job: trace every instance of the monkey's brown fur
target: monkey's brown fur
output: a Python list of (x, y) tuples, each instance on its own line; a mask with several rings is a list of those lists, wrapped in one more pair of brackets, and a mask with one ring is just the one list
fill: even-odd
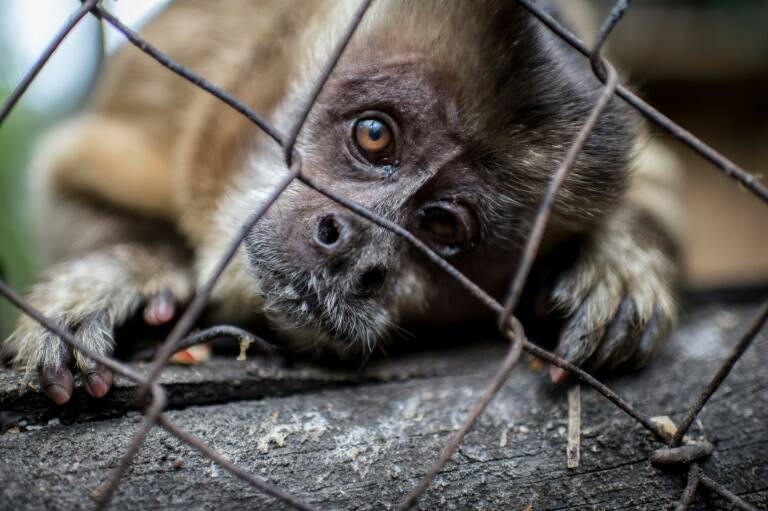
[[(420, 235), (430, 205), (466, 221), (461, 232), (473, 235), (449, 255), (452, 263), (494, 295), (502, 296), (548, 181), (601, 91), (587, 67), (512, 1), (382, 0), (375, 2), (312, 111), (297, 145), (307, 175)], [(143, 307), (150, 323), (168, 321), (168, 304), (183, 303), (207, 276), (238, 228), (285, 172), (280, 147), (243, 117), (129, 46), (110, 59), (90, 107), (78, 118), (58, 128), (41, 146), (33, 171), (41, 238), (52, 265), (29, 296), (36, 307), (75, 331), (80, 341), (102, 353), (112, 352), (112, 330)], [(398, 326), (450, 324), (489, 317), (487, 311), (395, 235), (364, 222), (308, 188), (293, 183), (257, 225), (214, 291), (212, 306), (221, 319), (263, 318), (298, 349), (310, 346), (339, 354), (371, 351)], [(542, 252), (556, 256), (563, 245), (577, 243), (576, 257), (546, 290), (555, 313), (566, 318), (557, 349), (563, 356), (596, 369), (643, 364), (654, 351), (675, 313), (671, 284), (676, 266), (665, 235), (647, 213), (648, 182), (635, 205), (627, 197), (636, 124), (616, 99), (595, 130), (558, 198)], [(291, 128), (310, 88), (355, 9), (357, 1), (226, 0), (225, 6), (206, 0), (187, 0), (171, 4), (142, 34), (178, 62), (238, 97), (285, 133)], [(72, 393), (71, 363), (86, 375), (87, 390), (99, 398), (108, 390), (112, 375), (76, 354), (30, 319), (23, 318), (11, 340), (18, 364), (30, 375), (37, 370), (48, 395), (62, 404)], [(379, 166), (359, 157), (349, 143), (351, 126), (370, 111), (394, 120), (396, 162)]]

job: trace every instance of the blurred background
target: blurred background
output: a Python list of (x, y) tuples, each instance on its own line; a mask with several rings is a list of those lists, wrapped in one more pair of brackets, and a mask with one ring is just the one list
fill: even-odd
[[(745, 169), (768, 180), (768, 166), (768, 0), (635, 0), (610, 39), (610, 58), (618, 65), (640, 96)], [(29, 213), (24, 188), (24, 174), (32, 145), (48, 125), (80, 108), (101, 65), (102, 46), (106, 49), (106, 58), (122, 44), (122, 38), (107, 26), (102, 33), (96, 20), (86, 17), (59, 49), (0, 130), (0, 273), (17, 289), (23, 290), (32, 282), (38, 266), (35, 245), (29, 230)], [(686, 147), (654, 129), (654, 139), (667, 145), (672, 160), (685, 172), (684, 199), (687, 222), (687, 279), (692, 288), (749, 288), (768, 284), (768, 208)], [(0, 102), (8, 94), (79, 2), (75, 0), (1, 0), (0, 5)], [(138, 27), (166, 4), (165, 0), (106, 0), (104, 5), (130, 26)], [(16, 311), (0, 300), (0, 340), (8, 334)], [(605, 15), (612, 4), (611, 0), (593, 0), (595, 13)]]
[[(4, 124), (0, 125), (0, 273), (15, 289), (24, 290), (32, 283), (39, 266), (34, 237), (30, 232), (30, 212), (27, 207), (24, 175), (34, 143), (49, 125), (81, 108), (102, 62), (102, 47), (110, 54), (123, 44), (124, 38), (106, 26), (102, 34), (98, 21), (87, 15), (63, 43), (30, 87)], [(0, 103), (4, 100), (41, 53), (59, 28), (79, 5), (78, 0), (1, 0), (0, 5)], [(103, 5), (134, 29), (139, 27), (166, 4), (166, 0), (107, 0)], [(9, 334), (17, 312), (4, 299), (0, 299), (0, 341)]]

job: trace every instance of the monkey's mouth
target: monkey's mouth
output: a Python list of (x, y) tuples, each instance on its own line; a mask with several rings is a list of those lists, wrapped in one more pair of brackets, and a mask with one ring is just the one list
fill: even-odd
[(381, 300), (381, 296), (372, 296), (350, 289), (337, 279), (322, 274), (300, 271), (280, 271), (263, 263), (257, 263), (256, 274), (264, 301), (263, 312), (279, 335), (298, 347), (332, 348), (347, 354), (368, 354), (374, 351), (379, 343), (387, 337), (392, 323), (388, 309)]

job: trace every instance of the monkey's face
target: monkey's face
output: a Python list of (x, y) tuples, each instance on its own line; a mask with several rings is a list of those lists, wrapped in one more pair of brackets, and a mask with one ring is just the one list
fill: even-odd
[[(334, 75), (300, 142), (303, 170), (310, 178), (410, 230), (439, 254), (456, 262), (475, 252), (481, 236), (477, 206), (484, 189), (469, 167), (464, 150), (456, 107), (447, 99), (438, 82), (425, 73), (419, 62), (405, 59), (372, 69), (359, 69)], [(369, 349), (392, 332), (394, 325), (422, 314), (438, 288), (434, 269), (397, 236), (366, 221), (304, 185), (292, 185), (255, 228), (247, 243), (250, 260), (266, 303), (265, 312), (280, 327), (307, 341), (327, 340), (356, 348)]]
[[(550, 177), (589, 109), (599, 84), (586, 85), (580, 77), (553, 83), (551, 76), (568, 75), (550, 46), (533, 36), (525, 44), (518, 40), (525, 27), (501, 24), (477, 37), (468, 37), (461, 47), (424, 36), (424, 25), (416, 24), (415, 37), (402, 36), (396, 48), (386, 30), (372, 30), (363, 44), (353, 45), (329, 80), (302, 133), (297, 149), (302, 156), (302, 171), (314, 181), (404, 227), (494, 295), (502, 291), (517, 262), (518, 253)], [(413, 322), (453, 323), (481, 316), (481, 306), (399, 237), (364, 220), (302, 184), (292, 184), (256, 226), (246, 246), (268, 317), (291, 337), (309, 343), (324, 341), (366, 350), (392, 333), (395, 325)], [(605, 121), (599, 125), (564, 190), (553, 217), (554, 231), (587, 224), (620, 198), (623, 180), (628, 132)], [(456, 35), (462, 27), (458, 14)]]

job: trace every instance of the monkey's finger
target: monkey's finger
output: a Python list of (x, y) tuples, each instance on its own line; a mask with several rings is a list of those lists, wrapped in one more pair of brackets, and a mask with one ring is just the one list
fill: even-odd
[(113, 381), (113, 376), (111, 371), (99, 365), (93, 368), (93, 370), (85, 375), (86, 389), (91, 396), (95, 398), (101, 398), (105, 396), (111, 388)]
[[(94, 351), (108, 356), (112, 354), (114, 345), (110, 326), (106, 323), (106, 314), (99, 314), (82, 322), (77, 332), (77, 336), (80, 342)], [(75, 355), (78, 369), (83, 373), (86, 391), (93, 397), (98, 398), (104, 397), (112, 386), (113, 376), (110, 371), (97, 362), (77, 352)]]
[(69, 368), (73, 362), (71, 351), (55, 335), (45, 332), (43, 342), (45, 347), (41, 353), (38, 369), (38, 375), (40, 383), (46, 395), (58, 405), (62, 405), (69, 401), (73, 392), (74, 383), (73, 375)]
[(143, 314), (144, 321), (148, 324), (154, 326), (158, 326), (166, 323), (172, 320), (176, 313), (177, 302), (170, 290), (165, 290), (150, 297), (144, 309)]
[(58, 405), (62, 405), (69, 401), (73, 392), (74, 382), (72, 373), (65, 365), (58, 365), (56, 366), (47, 366), (41, 369), (39, 376), (41, 384), (46, 395)]
[[(582, 366), (596, 350), (607, 329), (604, 325), (595, 325), (590, 321), (588, 312), (583, 310), (586, 306), (582, 306), (565, 326), (555, 353), (575, 365)], [(561, 383), (566, 380), (568, 372), (558, 367), (551, 367), (550, 372), (550, 378), (555, 383)]]
[[(592, 288), (586, 296), (581, 298), (581, 303), (575, 307), (570, 307), (573, 312), (566, 322), (560, 334), (560, 338), (555, 353), (578, 366), (584, 365), (597, 350), (606, 333), (607, 328), (611, 321), (616, 315), (620, 305), (623, 292), (621, 284), (617, 279), (605, 278)], [(550, 373), (551, 380), (555, 383), (562, 383), (567, 377), (567, 371), (552, 366)], [(578, 295), (572, 295), (569, 301), (573, 303), (579, 300)]]
[(643, 326), (638, 317), (634, 301), (626, 296), (622, 301), (617, 314), (611, 322), (602, 341), (589, 362), (590, 369), (594, 371), (601, 370), (612, 370), (629, 360), (636, 351), (638, 346)]
[(670, 326), (670, 320), (663, 313), (661, 309), (657, 306), (654, 310), (653, 314), (645, 326), (645, 328), (639, 340), (637, 350), (628, 362), (632, 366), (636, 368), (644, 366), (653, 356), (660, 346)]

